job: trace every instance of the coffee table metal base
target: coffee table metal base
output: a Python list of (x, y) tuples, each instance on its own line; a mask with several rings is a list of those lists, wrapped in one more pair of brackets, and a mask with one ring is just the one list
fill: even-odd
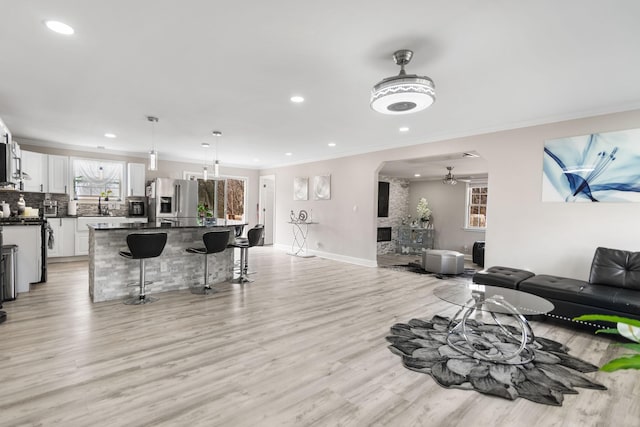
[[(533, 351), (529, 346), (534, 340), (534, 334), (526, 318), (510, 303), (499, 295), (484, 299), (475, 299), (474, 305), (463, 306), (451, 320), (447, 337), (448, 345), (459, 352), (477, 359), (506, 364), (524, 364), (532, 361), (535, 356)], [(494, 312), (489, 312), (497, 326), (519, 347), (515, 350), (502, 352), (500, 351), (494, 352), (496, 347), (483, 345), (483, 341), (488, 341), (479, 334), (469, 322), (469, 317), (475, 312), (481, 309), (482, 304), (490, 303), (504, 308), (508, 315), (512, 317), (517, 323), (520, 334), (514, 335), (498, 318)], [(458, 322), (457, 319), (464, 310), (464, 314)], [(485, 350), (480, 347), (489, 347), (489, 350)]]

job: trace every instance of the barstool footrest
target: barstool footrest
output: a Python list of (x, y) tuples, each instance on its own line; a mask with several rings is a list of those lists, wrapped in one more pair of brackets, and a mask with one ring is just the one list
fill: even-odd
[(146, 304), (154, 302), (158, 300), (158, 298), (152, 297), (147, 295), (145, 296), (138, 296), (127, 299), (124, 302), (125, 305), (139, 305)]
[(190, 290), (192, 294), (205, 295), (207, 295), (219, 292), (218, 290), (211, 287), (207, 287), (202, 286), (198, 287), (192, 287)]

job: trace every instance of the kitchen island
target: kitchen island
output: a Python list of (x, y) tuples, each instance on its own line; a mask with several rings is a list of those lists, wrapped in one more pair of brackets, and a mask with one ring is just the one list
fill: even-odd
[[(129, 260), (119, 255), (119, 251), (127, 249), (126, 236), (132, 233), (145, 233), (166, 232), (168, 236), (166, 245), (161, 255), (156, 258), (148, 259), (146, 263), (146, 280), (154, 282), (147, 289), (147, 294), (152, 295), (168, 291), (184, 289), (202, 285), (204, 273), (204, 257), (185, 252), (188, 247), (203, 247), (202, 237), (205, 232), (223, 230), (230, 230), (230, 242), (234, 241), (234, 226), (245, 224), (243, 222), (220, 219), (214, 221), (190, 218), (152, 223), (114, 224), (101, 223), (89, 224), (89, 293), (93, 302), (98, 302), (132, 297), (138, 295), (139, 286), (128, 286), (138, 282), (140, 260)], [(208, 255), (210, 277), (208, 282), (212, 285), (231, 280), (233, 276), (234, 254), (233, 247), (222, 252)]]

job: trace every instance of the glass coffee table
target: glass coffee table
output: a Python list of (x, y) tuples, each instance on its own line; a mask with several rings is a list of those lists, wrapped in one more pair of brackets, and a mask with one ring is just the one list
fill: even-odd
[[(434, 289), (434, 296), (461, 307), (451, 320), (448, 328), (447, 341), (448, 345), (457, 351), (474, 358), (483, 360), (509, 364), (523, 364), (534, 360), (534, 353), (530, 346), (534, 340), (534, 335), (530, 325), (525, 316), (545, 314), (553, 310), (555, 306), (549, 301), (535, 295), (511, 289), (493, 286), (473, 284), (447, 284)], [(506, 336), (508, 341), (516, 345), (496, 344), (496, 336), (483, 328), (484, 324), (480, 324), (469, 318), (472, 314), (479, 311), (489, 313), (496, 325)], [(501, 319), (506, 320), (503, 315), (514, 321), (514, 325), (504, 323)]]

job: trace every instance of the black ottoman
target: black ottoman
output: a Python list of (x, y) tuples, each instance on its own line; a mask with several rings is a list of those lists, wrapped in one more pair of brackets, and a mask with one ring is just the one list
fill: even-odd
[(529, 271), (507, 267), (498, 266), (494, 266), (478, 272), (473, 277), (473, 282), (479, 284), (493, 286), (503, 287), (517, 290), (519, 285), (523, 281), (536, 275)]

